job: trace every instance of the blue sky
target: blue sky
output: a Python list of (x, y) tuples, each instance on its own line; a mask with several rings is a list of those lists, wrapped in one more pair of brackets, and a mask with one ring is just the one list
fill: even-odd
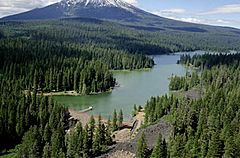
[(214, 25), (229, 26), (236, 27), (240, 28), (240, 1), (238, 0), (138, 0), (136, 4), (139, 7), (143, 9), (159, 15), (162, 16), (174, 19), (191, 22), (209, 24)]
[[(161, 16), (173, 19), (191, 22), (207, 24), (214, 25), (228, 26), (240, 28), (240, 0), (124, 0), (133, 4), (138, 7), (145, 10)], [(0, 0), (0, 17), (26, 11), (38, 7), (42, 7), (58, 1), (60, 0)]]

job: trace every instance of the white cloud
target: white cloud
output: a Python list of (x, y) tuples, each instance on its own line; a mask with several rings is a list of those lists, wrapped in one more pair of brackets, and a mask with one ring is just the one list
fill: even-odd
[(26, 11), (36, 8), (41, 7), (48, 5), (57, 1), (58, 0), (0, 0), (0, 17), (6, 16), (8, 15), (15, 14)]
[(153, 11), (152, 13), (157, 15), (166, 17), (170, 17), (174, 16), (178, 14), (182, 14), (186, 12), (186, 10), (181, 8), (173, 8), (169, 9), (166, 9), (157, 11)]
[(195, 17), (183, 17), (181, 18), (176, 18), (176, 20), (179, 20), (192, 23), (204, 23), (203, 20), (199, 19)]
[(219, 7), (207, 12), (199, 13), (202, 15), (217, 14), (225, 14), (236, 13), (240, 13), (240, 4), (232, 4), (230, 5), (226, 5)]
[[(15, 14), (30, 10), (36, 8), (40, 8), (56, 2), (58, 2), (61, 0), (0, 0), (0, 17), (6, 16), (8, 15)], [(139, 0), (123, 0), (131, 4), (136, 5), (137, 5), (138, 1)]]
[(225, 26), (232, 26), (239, 27), (240, 21), (236, 20), (229, 20), (224, 19), (212, 18), (211, 19), (206, 17), (206, 16), (198, 14), (199, 13), (191, 13), (188, 11), (180, 8), (176, 8), (174, 9), (168, 9), (156, 11), (152, 11), (151, 13), (167, 18), (171, 19), (176, 20), (193, 23), (202, 24), (212, 25)]

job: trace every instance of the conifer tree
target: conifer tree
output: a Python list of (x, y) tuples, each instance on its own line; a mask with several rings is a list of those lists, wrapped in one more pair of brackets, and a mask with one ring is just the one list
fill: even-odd
[(112, 130), (115, 131), (118, 129), (117, 122), (117, 114), (116, 109), (114, 109), (112, 121)]
[(123, 114), (122, 109), (121, 109), (118, 115), (118, 128), (120, 129), (122, 127), (123, 123)]
[(106, 131), (105, 130), (106, 136), (106, 145), (112, 145), (113, 139), (112, 141), (111, 132), (111, 121), (109, 117), (107, 124)]
[(146, 138), (144, 133), (144, 131), (138, 141), (137, 146), (137, 158), (147, 158), (148, 156), (148, 150), (146, 140)]
[(163, 140), (162, 141), (162, 136), (160, 133), (157, 140), (157, 144), (155, 146), (151, 155), (151, 158), (167, 158), (167, 147), (165, 139)]
[(208, 152), (207, 157), (211, 158), (212, 157), (219, 157), (219, 158), (223, 156), (224, 149), (222, 140), (220, 140), (219, 134), (218, 132), (214, 132), (212, 135), (212, 137), (210, 141), (209, 148)]

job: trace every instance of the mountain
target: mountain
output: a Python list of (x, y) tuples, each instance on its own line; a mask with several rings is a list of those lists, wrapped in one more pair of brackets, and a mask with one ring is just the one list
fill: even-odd
[(146, 12), (137, 8), (132, 5), (122, 1), (123, 0), (61, 0), (63, 1), (44, 7), (45, 8), (40, 8), (34, 9), (30, 11), (18, 14), (5, 17), (1, 20), (41, 20), (50, 19), (71, 18), (75, 17), (92, 18), (102, 19), (123, 20), (121, 19), (128, 20), (136, 20), (140, 18), (142, 14), (150, 14)]
[(172, 20), (155, 15), (140, 9), (132, 5), (121, 0), (63, 0), (59, 2), (42, 8), (35, 9), (25, 12), (5, 17), (1, 19), (5, 21), (14, 20), (20, 21), (21, 20), (46, 20), (55, 19), (78, 18), (86, 18), (101, 19), (114, 21), (121, 22), (128, 22), (132, 24), (143, 24), (149, 26), (165, 26), (167, 27), (184, 25), (186, 24), (191, 25), (188, 23)]
[(24, 21), (41, 20), (66, 19), (76, 19), (80, 18), (93, 19), (98, 19), (112, 21), (120, 23), (137, 30), (156, 31), (165, 31), (188, 32), (194, 32), (203, 33), (208, 32), (222, 34), (226, 34), (233, 33), (239, 36), (239, 30), (237, 29), (211, 26), (207, 25), (196, 24), (178, 21), (165, 18), (149, 13), (121, 0), (64, 0), (42, 8), (39, 8), (18, 14), (13, 15), (2, 18), (0, 21), (19, 21), (26, 20)]
[[(165, 18), (149, 13), (121, 0), (63, 0), (54, 4), (41, 8), (35, 9), (22, 13), (5, 17), (0, 20), (0, 22), (13, 21), (25, 21), (29, 22), (34, 21), (68, 21), (71, 23), (71, 21), (77, 21), (81, 23), (88, 22), (91, 22), (93, 26), (95, 22), (96, 23), (109, 22), (113, 25), (110, 26), (122, 26), (128, 29), (140, 31), (144, 31), (147, 37), (149, 36), (149, 32), (160, 33), (162, 38), (167, 35), (169, 37), (163, 41), (168, 41), (170, 37), (176, 37), (178, 40), (178, 42), (169, 44), (172, 46), (180, 47), (182, 45), (181, 40), (189, 41), (190, 44), (194, 38), (195, 43), (214, 43), (225, 46), (229, 40), (238, 42), (240, 39), (240, 30), (235, 28), (214, 26), (184, 22)], [(237, 47), (238, 44), (229, 49), (233, 50)], [(197, 48), (205, 49), (201, 47)]]

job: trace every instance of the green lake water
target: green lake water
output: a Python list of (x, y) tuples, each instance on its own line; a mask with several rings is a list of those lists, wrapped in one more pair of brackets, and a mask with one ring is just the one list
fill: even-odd
[[(120, 86), (115, 88), (112, 92), (104, 93), (96, 95), (86, 96), (56, 96), (53, 98), (60, 103), (71, 108), (79, 111), (88, 108), (89, 106), (93, 106), (93, 110), (89, 112), (90, 114), (97, 115), (101, 114), (105, 119), (112, 115), (114, 109), (118, 110), (122, 109), (124, 114), (124, 118), (127, 119), (131, 118), (131, 114), (133, 109), (133, 104), (141, 105), (145, 105), (146, 101), (152, 96), (157, 96), (167, 94), (169, 91), (168, 84), (169, 86), (169, 78), (173, 75), (185, 75), (188, 70), (184, 66), (175, 64), (182, 53), (177, 53), (173, 55), (162, 55), (152, 56), (154, 59), (156, 65), (150, 70), (135, 71), (125, 72), (127, 71), (114, 72), (114, 76), (117, 80)], [(192, 54), (198, 53), (202, 53), (200, 50)]]

